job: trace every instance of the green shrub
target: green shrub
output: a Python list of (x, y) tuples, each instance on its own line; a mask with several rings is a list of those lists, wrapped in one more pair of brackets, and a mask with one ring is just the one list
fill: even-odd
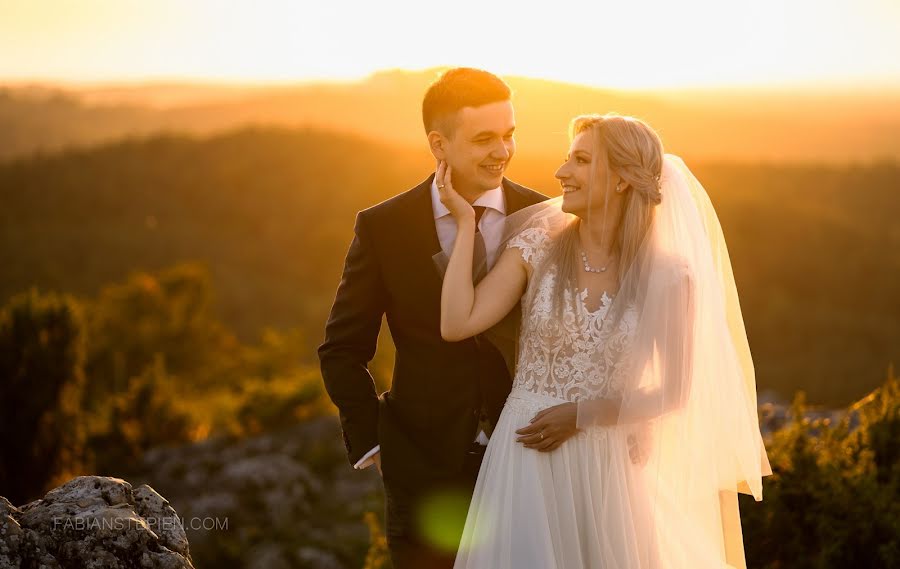
[(886, 383), (850, 407), (836, 423), (824, 418), (810, 420), (804, 417), (808, 410), (803, 393), (797, 395), (791, 409), (791, 421), (774, 435), (767, 445), (774, 476), (765, 478), (763, 502), (758, 504), (743, 496), (742, 515), (748, 566), (756, 568), (829, 568), (862, 567), (874, 569), (900, 566), (900, 382), (891, 369)]
[(66, 480), (82, 467), (85, 430), (79, 416), (80, 393), (83, 387), (84, 337), (81, 309), (77, 301), (66, 295), (42, 294), (33, 288), (27, 292), (14, 296), (0, 312), (0, 454), (0, 491), (15, 505), (37, 498), (47, 487)]

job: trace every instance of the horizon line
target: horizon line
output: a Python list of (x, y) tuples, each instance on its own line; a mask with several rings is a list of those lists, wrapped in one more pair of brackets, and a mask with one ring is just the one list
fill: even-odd
[[(444, 65), (418, 69), (394, 68), (383, 68), (356, 77), (327, 77), (249, 78), (218, 76), (178, 75), (158, 75), (80, 78), (59, 76), (0, 76), (0, 86), (65, 86), (75, 88), (99, 88), (153, 86), (178, 86), (259, 89), (307, 86), (312, 85), (361, 85), (381, 75), (397, 73), (409, 75), (424, 75), (428, 73), (436, 73), (454, 66)], [(843, 92), (868, 91), (876, 89), (900, 90), (900, 77), (872, 77), (864, 80), (851, 78), (810, 79), (797, 81), (698, 83), (691, 85), (625, 86), (595, 84), (559, 79), (519, 74), (497, 74), (507, 80), (541, 81), (576, 87), (609, 91), (629, 92), (733, 91), (738, 90), (771, 92), (796, 90), (805, 91), (820, 89)]]

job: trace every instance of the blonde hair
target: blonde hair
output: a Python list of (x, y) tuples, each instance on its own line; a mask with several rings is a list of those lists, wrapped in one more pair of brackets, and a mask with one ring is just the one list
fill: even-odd
[[(652, 225), (656, 206), (662, 201), (659, 183), (662, 170), (664, 153), (661, 140), (652, 128), (637, 118), (610, 113), (605, 115), (592, 114), (576, 116), (570, 123), (570, 140), (585, 132), (592, 131), (594, 142), (589, 200), (597, 193), (604, 194), (607, 190), (607, 177), (598, 175), (598, 171), (615, 172), (631, 187), (624, 197), (624, 204), (618, 219), (608, 221), (617, 224), (618, 230), (614, 236), (613, 249), (618, 255), (618, 277), (620, 285), (628, 269), (635, 260), (638, 252)], [(573, 295), (577, 294), (577, 272), (580, 266), (576, 259), (578, 248), (580, 218), (576, 218), (555, 240), (538, 275), (532, 276), (539, 278), (552, 266), (559, 267), (552, 297), (557, 315), (562, 316), (564, 290), (569, 289)]]

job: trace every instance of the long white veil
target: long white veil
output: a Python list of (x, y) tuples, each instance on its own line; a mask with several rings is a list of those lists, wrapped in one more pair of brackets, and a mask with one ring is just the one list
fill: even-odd
[[(615, 326), (621, 317), (637, 318), (633, 344), (613, 365), (627, 368), (625, 385), (610, 386), (604, 377), (593, 378), (578, 406), (579, 429), (616, 429), (627, 435), (638, 459), (633, 461), (634, 479), (639, 481), (631, 522), (637, 535), (646, 536), (644, 559), (647, 567), (688, 567), (702, 555), (710, 555), (708, 567), (744, 567), (744, 554), (737, 500), (738, 491), (762, 500), (762, 477), (772, 473), (758, 425), (755, 375), (728, 253), (719, 221), (705, 189), (679, 157), (666, 154), (660, 180), (661, 203), (656, 208), (654, 220), (630, 267), (623, 267), (618, 288), (601, 326)], [(576, 219), (560, 209), (561, 198), (555, 198), (519, 211), (508, 217), (502, 244), (529, 227), (543, 227), (556, 237)], [(486, 333), (501, 349), (514, 350), (516, 332), (506, 320)], [(666, 551), (666, 558), (659, 558), (658, 551)]]

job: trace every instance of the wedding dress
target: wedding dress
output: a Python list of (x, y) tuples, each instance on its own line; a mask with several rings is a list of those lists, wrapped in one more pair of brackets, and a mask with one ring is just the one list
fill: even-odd
[[(617, 291), (602, 292), (597, 309), (588, 308), (588, 291), (563, 289), (563, 313), (553, 311), (557, 267), (542, 265), (566, 216), (558, 212), (559, 199), (532, 206), (504, 243), (519, 249), (533, 276), (524, 295), (513, 386), (489, 442), (473, 494), (454, 569), (636, 569), (745, 567), (736, 494), (740, 490), (761, 499), (761, 477), (771, 473), (758, 428), (755, 406), (755, 383), (739, 312), (728, 260), (718, 248), (722, 230), (708, 216), (711, 209), (701, 188), (678, 158), (667, 155), (664, 175), (669, 203), (659, 214), (651, 241)], [(539, 410), (568, 402), (578, 402), (578, 432), (551, 452), (541, 452), (518, 443), (516, 430), (527, 425)], [(594, 424), (589, 402), (607, 398), (620, 402), (619, 421), (611, 425)], [(682, 320), (689, 311), (688, 342), (662, 338), (659, 332)], [(658, 291), (678, 290), (685, 273), (696, 302), (682, 304)], [(694, 226), (683, 236), (684, 218), (697, 214)]]

